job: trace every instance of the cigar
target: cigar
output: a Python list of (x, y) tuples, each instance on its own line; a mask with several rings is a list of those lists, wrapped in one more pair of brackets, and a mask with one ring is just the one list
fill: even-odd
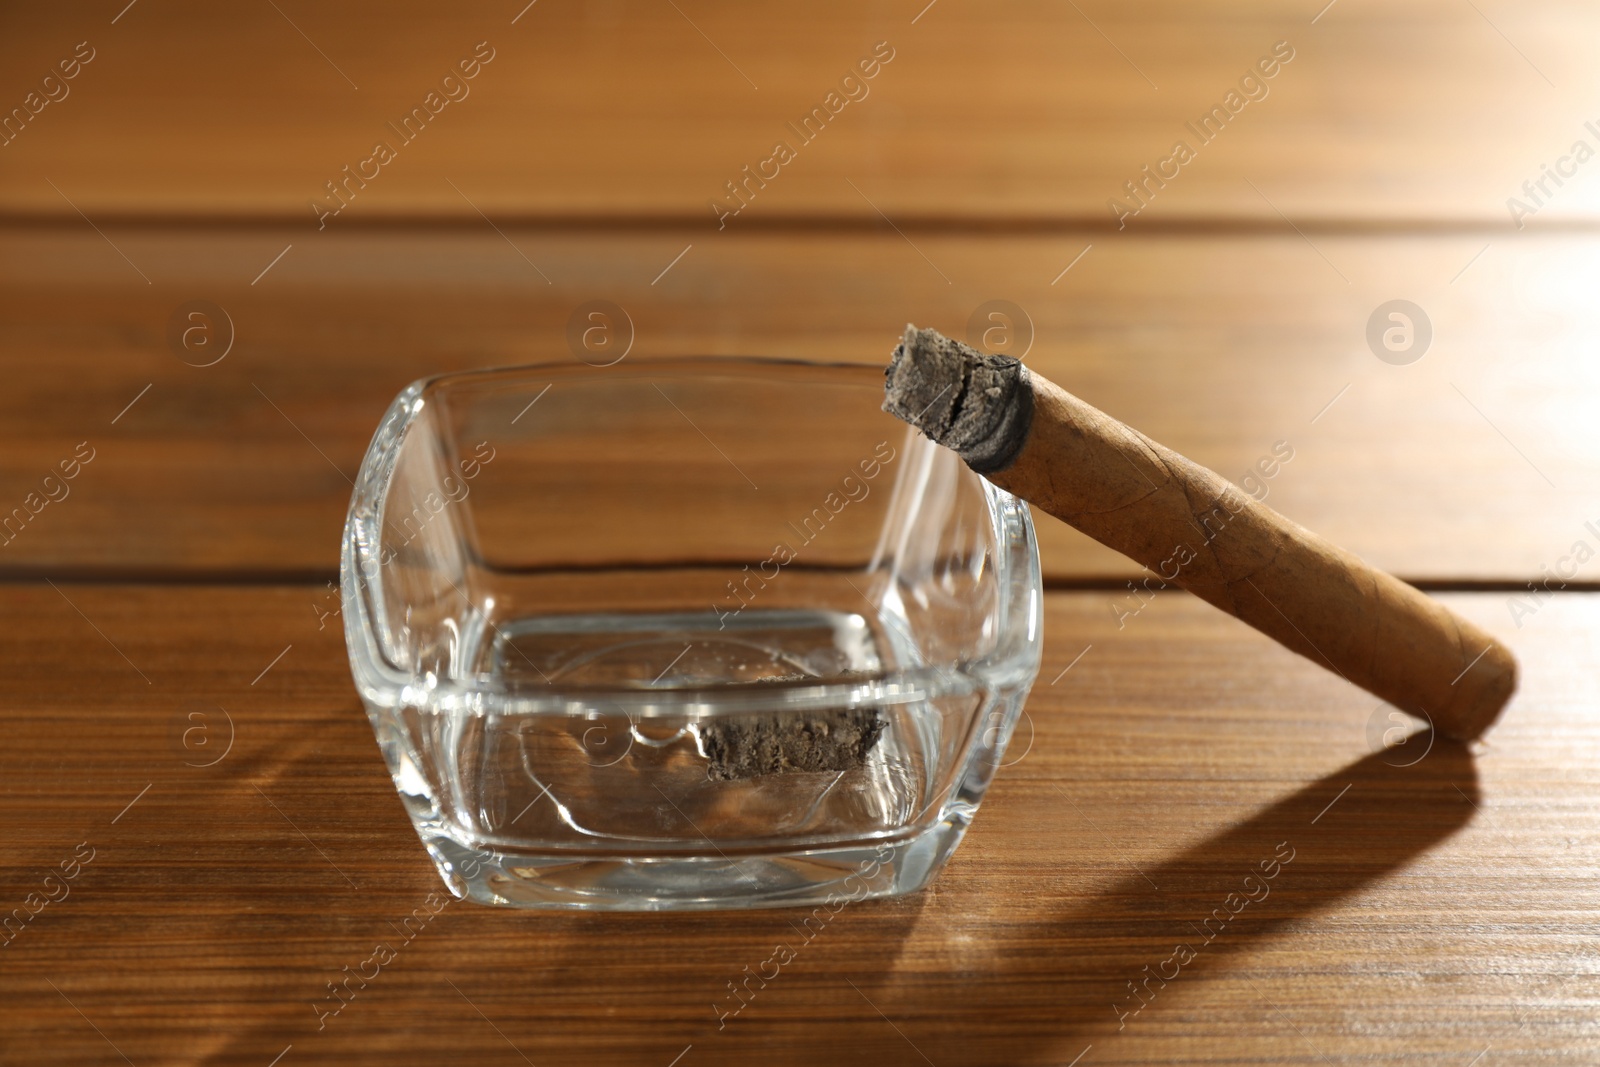
[(1157, 588), (1174, 583), (1396, 707), (1425, 719), (1444, 734), (1466, 741), (1478, 737), (1493, 723), (1517, 686), (1517, 665), (1507, 647), (1422, 592), (1323, 539), (1255, 500), (1220, 476), (1151, 440), (1007, 357), (985, 354), (930, 329), (908, 327), (887, 368), (884, 409), (960, 455), (974, 472), (1148, 568)]

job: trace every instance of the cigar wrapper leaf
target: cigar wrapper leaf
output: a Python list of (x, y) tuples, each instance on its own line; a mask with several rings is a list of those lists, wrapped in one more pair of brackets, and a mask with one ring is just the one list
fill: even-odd
[(1162, 583), (1180, 586), (1284, 645), (1453, 737), (1475, 739), (1493, 723), (1517, 686), (1517, 663), (1504, 645), (1427, 595), (1312, 533), (1244, 493), (1225, 479), (1112, 418), (1008, 357), (987, 355), (932, 331), (909, 326), (886, 371), (885, 409), (959, 454), (978, 474), (1148, 568)]

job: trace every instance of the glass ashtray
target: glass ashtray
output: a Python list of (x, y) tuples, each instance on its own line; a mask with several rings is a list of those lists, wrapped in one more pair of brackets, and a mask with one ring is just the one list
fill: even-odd
[(636, 910), (808, 905), (908, 893), (925, 886), (956, 847), (999, 763), (1040, 661), (1041, 578), (1028, 509), (881, 410), (882, 375), (878, 368), (750, 359), (688, 359), (596, 367), (568, 363), (451, 374), (407, 386), (385, 414), (362, 463), (343, 538), (342, 599), (352, 673), (400, 797), (441, 876), (455, 896), (498, 906)]

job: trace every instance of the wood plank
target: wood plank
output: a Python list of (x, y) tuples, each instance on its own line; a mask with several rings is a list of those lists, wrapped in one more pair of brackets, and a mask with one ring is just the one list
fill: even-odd
[[(396, 152), (332, 225), (397, 216), (668, 216), (715, 229), (709, 201), (784, 140), (796, 153), (733, 226), (824, 216), (877, 222), (876, 207), (906, 225), (921, 219), (1109, 221), (1107, 202), (1184, 139), (1197, 152), (1135, 224), (1233, 217), (1284, 226), (1279, 211), (1303, 226), (1349, 219), (1510, 223), (1507, 201), (1590, 134), (1600, 70), (1593, 61), (1600, 11), (1581, 1), (1346, 0), (1286, 7), (1266, 0), (1002, 5), (826, 3), (759, 11), (728, 3), (451, 6), (367, 1), (324, 11), (301, 0), (222, 11), (196, 0), (158, 5), (45, 4), (8, 12), (0, 62), (10, 72), (0, 104), (8, 112), (83, 41), (95, 57), (4, 149), (0, 212), (51, 215), (272, 216), (314, 231), (310, 202), (384, 139)], [(1283, 40), (1295, 55), (1209, 144), (1187, 131)], [(481, 41), (496, 57), (409, 143), (391, 130)], [(809, 144), (790, 132), (881, 40), (895, 56)], [(1560, 188), (1549, 184), (1535, 224), (1600, 216), (1600, 186), (1591, 167)]]
[[(179, 232), (124, 226), (101, 237), (81, 223), (69, 230), (10, 229), (0, 242), (0, 328), (9, 382), (0, 399), (0, 514), (11, 514), (82, 441), (97, 452), (64, 501), (49, 504), (0, 550), (6, 571), (332, 574), (352, 477), (384, 407), (409, 380), (446, 370), (541, 361), (574, 362), (565, 331), (575, 308), (589, 300), (613, 300), (634, 322), (633, 362), (677, 354), (760, 355), (880, 363), (908, 319), (965, 337), (972, 314), (991, 299), (1013, 301), (1034, 326), (1029, 364), (1158, 440), (1239, 481), (1282, 440), (1295, 457), (1261, 485), (1273, 507), (1384, 567), (1423, 580), (1527, 581), (1560, 564), (1600, 517), (1600, 455), (1592, 413), (1600, 399), (1592, 280), (1600, 274), (1600, 242), (1584, 237), (1175, 237), (974, 237), (882, 234), (732, 234), (707, 242), (684, 230), (640, 235), (519, 229), (470, 235), (416, 230), (380, 234), (342, 232), (304, 243), (293, 231)], [(237, 341), (216, 366), (190, 367), (169, 347), (168, 322), (180, 304), (204, 297), (230, 314)], [(1374, 309), (1395, 297), (1417, 301), (1433, 325), (1431, 348), (1410, 366), (1380, 361), (1363, 336)], [(1039, 523), (1047, 573), (1057, 581), (1131, 577), (1128, 562), (1045, 518)], [(190, 363), (209, 361), (215, 349), (181, 350)]]
[[(1500, 595), (1451, 595), (1448, 602), (1509, 638), (1525, 666), (1523, 691), (1476, 755), (1439, 742), (1411, 767), (1411, 749), (1372, 750), (1374, 700), (1192, 599), (1164, 594), (1118, 632), (1099, 592), (1048, 595), (1044, 668), (1011, 752), (967, 840), (931, 890), (912, 899), (849, 905), (722, 1030), (712, 1009), (730, 981), (797, 936), (791, 911), (706, 915), (523, 914), (451, 903), (320, 1033), (314, 1005), (439, 887), (393, 792), (351, 685), (337, 628), (316, 628), (317, 586), (185, 588), (22, 584), (0, 599), (0, 619), (12, 640), (11, 730), (0, 758), (10, 839), (0, 881), (7, 907), (19, 906), (84, 845), (69, 897), (46, 905), (9, 943), (0, 987), (0, 1050), (39, 1064), (129, 1061), (266, 1064), (377, 1055), (392, 1063), (481, 1062), (816, 1063), (1065, 1064), (1092, 1044), (1082, 1063), (1317, 1064), (1359, 1058), (1464, 1064), (1488, 1046), (1499, 1063), (1579, 1062), (1600, 1044), (1591, 937), (1600, 903), (1596, 877), (1600, 684), (1588, 664), (1600, 625), (1600, 597), (1567, 593), (1518, 630), (1506, 625)], [(1209, 943), (1195, 929), (1279, 849), (1294, 857)], [(1131, 1018), (1128, 984), (1171, 959), (1178, 943), (1197, 954)], [(194, 711), (209, 733), (182, 738)]]

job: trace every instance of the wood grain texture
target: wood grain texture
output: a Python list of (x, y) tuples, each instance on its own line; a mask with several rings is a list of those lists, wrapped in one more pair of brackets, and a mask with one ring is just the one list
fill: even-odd
[[(1320, 1064), (1358, 1059), (1466, 1064), (1488, 1046), (1496, 1063), (1589, 1063), (1600, 1049), (1593, 945), (1600, 747), (1592, 657), (1600, 598), (1570, 594), (1548, 604), (1520, 630), (1505, 627), (1499, 595), (1450, 595), (1449, 604), (1509, 638), (1526, 667), (1523, 692), (1476, 754), (1438, 743), (1409, 768), (1423, 739), (1373, 752), (1374, 700), (1189, 597), (1161, 595), (1119, 632), (1100, 592), (1047, 596), (1045, 664), (1008, 758), (966, 841), (930, 891), (906, 900), (849, 905), (720, 1031), (712, 1007), (732, 980), (796, 937), (794, 913), (586, 916), (447, 906), (319, 1033), (313, 1003), (440, 886), (396, 799), (351, 685), (336, 624), (317, 630), (318, 589), (14, 584), (0, 604), (11, 647), (3, 806), (11, 832), (0, 882), (7, 909), (20, 906), (85, 843), (93, 858), (6, 945), (0, 988), (0, 1047), (9, 1063), (133, 1062), (258, 1065), (340, 1061), (522, 1063), (715, 1063), (1064, 1064), (1092, 1044), (1086, 1063)], [(1196, 929), (1267, 858), (1291, 852), (1263, 900), (1243, 906), (1208, 943)], [(1178, 943), (1197, 954), (1131, 1018), (1127, 985), (1170, 959)]]
[[(707, 242), (686, 231), (632, 234), (515, 229), (471, 235), (403, 230), (302, 240), (290, 230), (206, 234), (124, 226), (105, 233), (115, 247), (81, 223), (69, 230), (11, 229), (0, 242), (0, 332), (9, 378), (0, 398), (0, 514), (10, 513), (80, 441), (99, 451), (62, 503), (49, 505), (0, 551), (6, 570), (332, 573), (353, 475), (384, 407), (409, 380), (449, 370), (540, 361), (575, 363), (566, 335), (572, 313), (588, 300), (611, 300), (630, 316), (636, 337), (628, 364), (667, 355), (756, 355), (883, 363), (907, 320), (966, 337), (971, 316), (990, 300), (1011, 300), (1033, 324), (1029, 363), (1079, 396), (1189, 457), (1239, 482), (1282, 441), (1295, 457), (1260, 485), (1270, 506), (1381, 567), (1421, 580), (1527, 581), (1556, 566), (1600, 515), (1600, 439), (1592, 413), (1600, 402), (1592, 280), (1600, 276), (1600, 242), (1577, 235), (1490, 241), (1484, 236), (1336, 237), (1006, 237), (733, 234)], [(201, 297), (225, 307), (237, 335), (230, 353), (213, 367), (186, 366), (168, 345), (169, 320), (180, 305)], [(1380, 362), (1363, 336), (1374, 309), (1397, 296), (1420, 303), (1433, 324), (1431, 348), (1407, 367)], [(1047, 574), (1059, 580), (1131, 578), (1128, 562), (1046, 517), (1039, 524)]]
[[(732, 226), (818, 217), (900, 221), (1111, 220), (1106, 202), (1185, 139), (1198, 152), (1134, 225), (1231, 218), (1287, 228), (1351, 220), (1511, 223), (1506, 201), (1588, 134), (1598, 84), (1594, 48), (1600, 13), (1581, 1), (1348, 0), (1286, 5), (1257, 0), (971, 4), (918, 0), (748, 9), (732, 2), (432, 5), (365, 2), (324, 10), (303, 0), (222, 9), (196, 1), (132, 7), (96, 1), (9, 9), (0, 41), (0, 108), (11, 109), (84, 40), (96, 57), (2, 149), (0, 211), (35, 216), (273, 216), (315, 228), (310, 202), (387, 139), (397, 152), (332, 225), (408, 216), (675, 217), (714, 231), (709, 201), (785, 139), (797, 153)], [(1296, 57), (1206, 145), (1187, 131), (1281, 40)], [(409, 144), (390, 131), (480, 41), (496, 56)], [(883, 40), (895, 58), (807, 145), (789, 131)], [(1549, 184), (1535, 223), (1598, 217), (1596, 174), (1583, 171), (1559, 189)]]
[[(303, 1063), (1017, 1065), (1591, 1064), (1600, 1058), (1600, 870), (1599, 597), (1600, 499), (1598, 163), (1549, 179), (1581, 140), (1600, 147), (1600, 10), (1579, 0), (1314, 0), (1302, 7), (1253, 0), (737, 5), (716, 0), (210, 6), (191, 0), (8, 5), (0, 24), (0, 403), (0, 631), (7, 639), (0, 922), (0, 1063), (289, 1066)], [(966, 841), (929, 892), (847, 907), (725, 1026), (730, 983), (799, 937), (794, 912), (586, 916), (446, 906), (412, 939), (400, 929), (441, 887), (397, 799), (351, 683), (331, 579), (352, 477), (381, 412), (406, 382), (448, 370), (575, 358), (567, 336), (576, 308), (610, 300), (631, 320), (630, 366), (673, 355), (761, 355), (880, 364), (908, 319), (964, 338), (979, 306), (1007, 300), (1031, 325), (1030, 365), (1155, 439), (1236, 480), (1283, 441), (1295, 457), (1263, 484), (1269, 505), (1382, 567), (1436, 584), (1498, 588), (1443, 598), (1515, 648), (1523, 688), (1486, 742), (1471, 752), (1409, 736), (1374, 699), (1186, 595), (1116, 600), (1130, 564), (1047, 518), (1038, 527), (1049, 580), (1109, 588), (1046, 593), (1045, 661), (1008, 758)], [(1108, 205), (1281, 39), (1295, 57), (1119, 231)], [(722, 228), (710, 204), (882, 40), (895, 57)], [(1391, 366), (1368, 349), (1368, 317), (1395, 298), (1420, 304), (1434, 333), (1422, 359)], [(495, 56), (413, 141), (389, 132), (480, 41)], [(320, 230), (312, 201), (391, 136), (398, 151)], [(175, 344), (181, 304), (217, 303), (233, 323), (229, 350)], [(399, 956), (319, 1029), (329, 985), (383, 943)], [(81, 41), (94, 51), (62, 99), (15, 112)], [(1292, 853), (1260, 898), (1212, 930), (1265, 860)], [(1574, 561), (1567, 592), (1518, 601), (1513, 591)], [(1507, 201), (1545, 181), (1522, 230)], [(544, 575), (540, 591), (583, 588), (572, 576)]]

